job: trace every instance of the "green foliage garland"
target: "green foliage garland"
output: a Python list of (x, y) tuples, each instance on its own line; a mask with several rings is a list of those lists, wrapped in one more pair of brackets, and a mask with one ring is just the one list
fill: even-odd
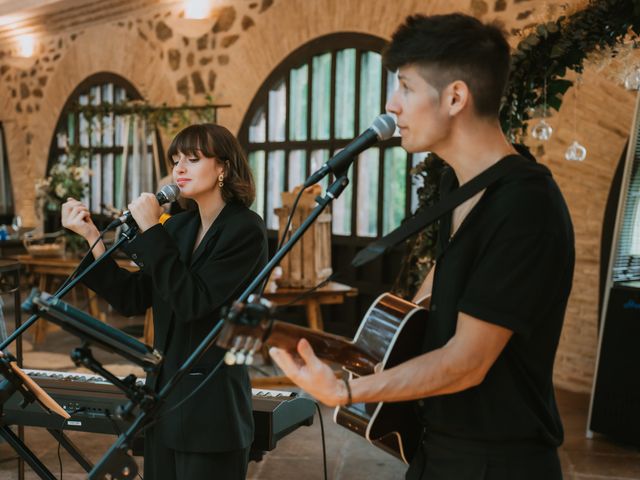
[[(595, 51), (610, 51), (612, 55), (616, 54), (615, 48), (629, 35), (635, 39), (640, 31), (640, 0), (591, 0), (586, 8), (567, 17), (563, 16), (552, 22), (540, 24), (519, 43), (512, 55), (511, 71), (500, 114), (501, 123), (504, 131), (508, 133), (511, 140), (522, 140), (526, 134), (527, 124), (536, 110), (545, 106), (559, 111), (564, 93), (574, 84), (565, 78), (568, 69), (582, 74), (584, 62), (588, 55)], [(546, 106), (544, 87), (546, 81)]]
[[(433, 266), (435, 256), (436, 242), (438, 234), (438, 222), (435, 222), (414, 236), (408, 239), (406, 245), (406, 253), (398, 276), (392, 289), (395, 294), (405, 298), (412, 298), (426, 275)], [(437, 155), (430, 152), (422, 162), (412, 169), (413, 181), (422, 185), (417, 189), (418, 199), (418, 207), (416, 214), (439, 201), (439, 186), (444, 163)]]

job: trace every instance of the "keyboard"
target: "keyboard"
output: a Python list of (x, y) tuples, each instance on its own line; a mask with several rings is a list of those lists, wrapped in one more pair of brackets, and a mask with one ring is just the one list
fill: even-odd
[[(72, 414), (71, 418), (64, 420), (60, 416), (48, 413), (36, 402), (29, 404), (25, 408), (21, 408), (22, 396), (16, 393), (4, 404), (2, 422), (6, 425), (19, 425), (69, 431), (67, 430), (119, 435), (129, 427), (129, 422), (119, 419), (115, 416), (116, 408), (129, 402), (124, 393), (101, 376), (76, 372), (24, 369), (27, 374), (68, 412)], [(312, 424), (316, 406), (312, 400), (298, 396), (296, 392), (264, 389), (252, 389), (252, 397), (255, 432), (252, 450), (261, 451), (270, 451), (274, 449), (278, 441), (301, 426)], [(136, 384), (143, 384), (145, 379), (138, 379)]]

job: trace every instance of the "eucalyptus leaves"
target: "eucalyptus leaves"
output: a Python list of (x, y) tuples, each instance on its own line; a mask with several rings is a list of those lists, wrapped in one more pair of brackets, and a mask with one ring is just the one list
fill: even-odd
[(640, 0), (591, 0), (584, 9), (569, 16), (561, 16), (557, 20), (539, 25), (520, 42), (513, 54), (510, 78), (503, 100), (500, 116), (502, 127), (512, 140), (522, 140), (527, 132), (528, 121), (544, 106), (559, 111), (564, 93), (573, 85), (572, 81), (564, 78), (568, 69), (582, 74), (585, 59), (595, 52), (606, 52), (610, 55), (616, 55), (616, 49), (626, 40), (632, 42), (635, 47), (640, 27)]

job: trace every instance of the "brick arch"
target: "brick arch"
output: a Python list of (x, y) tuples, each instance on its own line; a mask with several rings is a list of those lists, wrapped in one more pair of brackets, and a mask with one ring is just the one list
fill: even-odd
[[(349, 32), (362, 33), (388, 39), (397, 26), (407, 15), (418, 12), (427, 14), (442, 13), (451, 10), (451, 2), (436, 0), (428, 3), (405, 0), (393, 2), (363, 2), (359, 0), (345, 0), (334, 2), (310, 2), (306, 0), (291, 0), (284, 2), (277, 2), (260, 17), (260, 21), (228, 51), (233, 61), (219, 74), (215, 97), (223, 103), (229, 103), (232, 107), (220, 111), (220, 122), (232, 131), (238, 133), (244, 116), (258, 91), (272, 71), (286, 58), (301, 46), (319, 37), (338, 32)], [(460, 6), (466, 8), (466, 2), (460, 1)]]
[[(15, 185), (33, 185), (35, 180), (45, 175), (49, 149), (59, 117), (67, 100), (81, 82), (96, 73), (108, 71), (126, 79), (140, 92), (143, 98), (153, 104), (160, 104), (164, 102), (171, 104), (179, 101), (171, 84), (163, 73), (165, 69), (157, 51), (135, 33), (112, 25), (105, 25), (95, 28), (91, 28), (80, 34), (74, 43), (67, 49), (51, 74), (43, 91), (41, 110), (37, 115), (33, 115), (27, 127), (9, 123), (11, 130), (7, 143), (12, 178)], [(36, 224), (34, 209), (35, 194), (32, 188), (14, 191), (16, 209), (25, 219), (25, 224)], [(13, 159), (19, 159), (20, 165), (15, 165)], [(109, 48), (105, 48), (105, 38), (109, 43)], [(27, 136), (30, 141), (25, 143)]]

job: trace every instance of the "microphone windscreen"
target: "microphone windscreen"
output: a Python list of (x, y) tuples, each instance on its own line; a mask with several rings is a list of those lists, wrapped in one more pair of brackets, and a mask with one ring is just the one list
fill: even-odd
[(395, 121), (391, 115), (387, 114), (380, 114), (373, 122), (371, 127), (376, 133), (379, 141), (390, 139), (392, 137), (396, 129), (396, 125)]
[(169, 184), (162, 187), (156, 196), (157, 196), (159, 203), (161, 204), (174, 202), (179, 196), (180, 192), (179, 187), (175, 184)]

